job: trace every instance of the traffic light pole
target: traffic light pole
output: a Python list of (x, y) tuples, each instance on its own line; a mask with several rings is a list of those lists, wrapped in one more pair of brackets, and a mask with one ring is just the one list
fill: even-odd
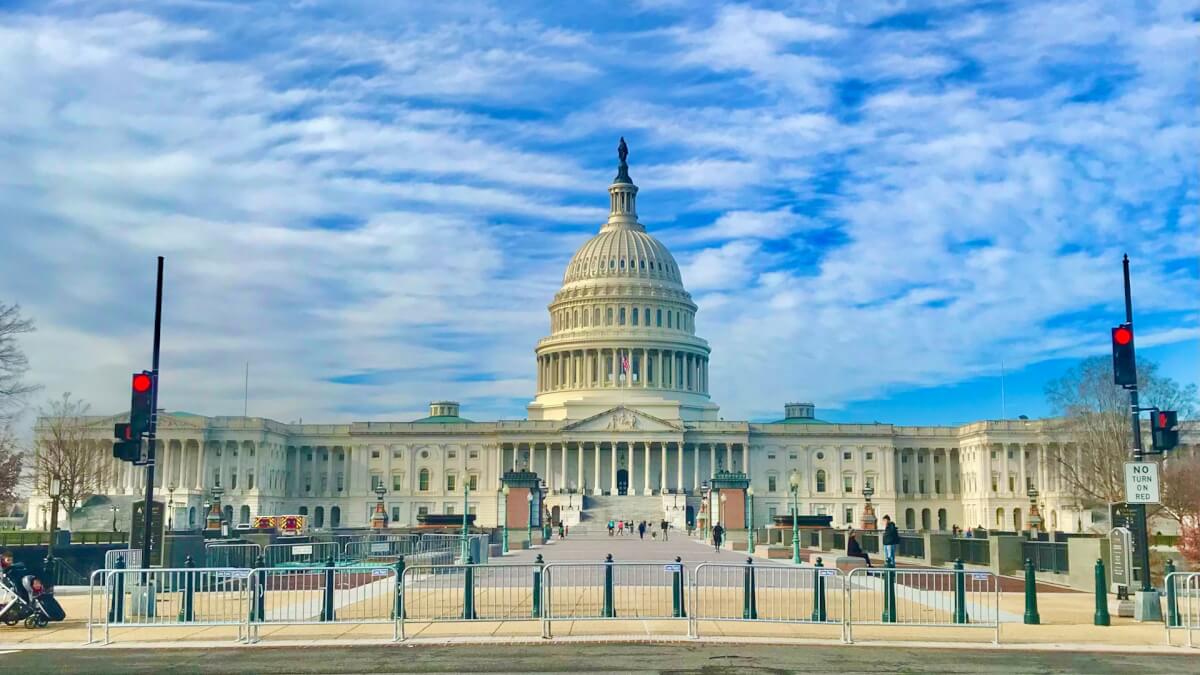
[(151, 545), (153, 490), (156, 459), (155, 443), (158, 408), (157, 402), (159, 365), (164, 258), (158, 255), (152, 365), (153, 387), (151, 421), (147, 437), (148, 448), (147, 455), (149, 460), (146, 465), (145, 480), (145, 497), (143, 515), (143, 533), (141, 551), (141, 569), (148, 569), (150, 565), (150, 551)]
[[(1134, 504), (1138, 525), (1135, 545), (1138, 551), (1138, 559), (1141, 570), (1141, 584), (1137, 595), (1136, 612), (1138, 620), (1153, 621), (1161, 620), (1161, 612), (1158, 595), (1151, 584), (1151, 571), (1149, 561), (1148, 525), (1145, 504)], [(1127, 385), (1130, 395), (1130, 412), (1133, 462), (1145, 462), (1145, 452), (1143, 448), (1140, 427), (1140, 407), (1135, 374), (1134, 384)], [(1126, 322), (1132, 327), (1133, 320), (1129, 260), (1127, 254), (1123, 259), (1123, 270)]]

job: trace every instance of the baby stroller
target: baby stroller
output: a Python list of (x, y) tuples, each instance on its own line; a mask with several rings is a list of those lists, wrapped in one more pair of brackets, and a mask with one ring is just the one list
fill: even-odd
[(7, 556), (1, 556), (0, 561), (0, 621), (9, 626), (14, 626), (23, 620), (27, 629), (46, 627), (51, 622), (58, 622), (65, 620), (65, 612), (53, 596), (53, 591), (43, 585), (42, 581), (32, 574), (26, 574), (25, 566), (14, 562)]

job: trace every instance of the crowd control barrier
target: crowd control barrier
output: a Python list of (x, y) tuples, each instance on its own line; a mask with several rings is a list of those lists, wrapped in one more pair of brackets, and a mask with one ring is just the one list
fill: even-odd
[(279, 543), (267, 545), (263, 551), (264, 560), (267, 567), (274, 567), (286, 565), (300, 567), (322, 565), (329, 559), (339, 559), (341, 552), (337, 543), (329, 542), (289, 543)]
[(846, 576), (846, 642), (853, 642), (853, 627), (859, 625), (878, 625), (969, 627), (989, 628), (993, 630), (993, 643), (999, 643), (1000, 624), (999, 581), (991, 572), (962, 569), (962, 563), (958, 562), (955, 569), (875, 567), (854, 569)]
[(791, 566), (755, 564), (750, 558), (744, 564), (702, 563), (693, 571), (690, 598), (690, 636), (699, 637), (699, 621), (743, 621), (810, 624), (838, 626), (840, 637), (845, 641), (845, 575), (835, 567)]
[(406, 623), (537, 620), (541, 618), (541, 580), (543, 564), (539, 562), (531, 564), (476, 564), (418, 565), (405, 567), (399, 594), (398, 636), (404, 640)]
[(552, 637), (552, 623), (557, 620), (578, 621), (618, 618), (633, 619), (686, 619), (683, 590), (688, 582), (688, 570), (681, 562), (615, 562), (609, 554), (603, 563), (551, 563), (546, 565), (542, 575), (543, 593), (543, 637)]
[(350, 561), (394, 562), (401, 556), (408, 556), (415, 552), (418, 535), (378, 535), (373, 537), (353, 540), (344, 543), (342, 559)]
[(104, 645), (110, 643), (110, 627), (135, 626), (139, 628), (178, 626), (184, 624), (198, 626), (237, 626), (239, 639), (243, 638), (249, 597), (248, 589), (249, 569), (184, 568), (124, 569), (119, 562), (114, 569), (98, 570), (92, 574), (89, 592), (88, 643), (94, 642), (94, 629), (101, 625)]
[[(396, 624), (397, 609), (396, 584), (398, 565), (354, 566), (335, 567), (332, 560), (323, 565), (255, 569), (250, 571), (247, 642), (257, 642), (259, 627), (265, 625), (294, 625), (332, 623), (373, 624)], [(393, 627), (393, 639), (398, 639), (397, 627)]]
[(255, 567), (262, 552), (258, 544), (250, 543), (214, 543), (206, 543), (205, 550), (205, 566), (214, 568), (223, 567), (249, 569)]
[(1184, 633), (1184, 643), (1189, 647), (1199, 646), (1194, 640), (1194, 633), (1200, 629), (1200, 572), (1183, 573), (1175, 572), (1166, 576), (1164, 585), (1167, 603), (1167, 610), (1165, 618), (1167, 645), (1173, 645), (1172, 631), (1180, 631)]

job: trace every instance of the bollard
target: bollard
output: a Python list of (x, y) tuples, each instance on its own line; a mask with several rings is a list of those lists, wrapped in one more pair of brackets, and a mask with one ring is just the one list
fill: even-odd
[(463, 608), (463, 614), (462, 618), (465, 620), (472, 620), (477, 619), (477, 615), (475, 611), (474, 585), (474, 570), (472, 557), (468, 555), (465, 561)]
[(885, 561), (884, 582), (884, 608), (881, 620), (886, 623), (895, 623), (897, 619), (895, 584), (895, 566), (893, 561)]
[(963, 560), (957, 559), (954, 564), (955, 576), (954, 617), (954, 623), (959, 624), (963, 624), (968, 623), (968, 616), (966, 611), (965, 592), (965, 574)]
[(121, 571), (126, 567), (123, 555), (119, 555), (114, 564), (114, 570), (118, 570), (116, 574), (110, 575), (113, 579), (113, 588), (108, 620), (109, 623), (122, 623), (125, 617), (124, 606), (124, 600), (125, 576)]
[(398, 619), (402, 619), (406, 618), (404, 604), (404, 574), (406, 565), (404, 556), (400, 555), (395, 565), (396, 593), (395, 591), (393, 618)]
[(1095, 604), (1094, 625), (1101, 626), (1110, 626), (1110, 619), (1107, 603), (1107, 596), (1105, 578), (1105, 571), (1104, 564), (1102, 559), (1097, 559), (1095, 567)]
[(254, 622), (264, 620), (265, 616), (265, 596), (267, 584), (267, 571), (265, 568), (265, 561), (261, 553), (257, 555), (253, 564), (256, 570), (253, 580), (253, 587), (254, 601), (251, 610), (250, 621)]
[(813, 585), (814, 591), (813, 609), (811, 620), (815, 622), (825, 622), (827, 617), (824, 578), (821, 574), (823, 566), (822, 558), (818, 557), (815, 564)]
[(673, 616), (676, 618), (683, 618), (687, 616), (684, 601), (684, 596), (683, 567), (680, 556), (675, 557), (675, 567), (672, 573), (673, 579), (672, 585), (673, 599)]
[(1167, 625), (1173, 627), (1181, 626), (1181, 622), (1178, 610), (1177, 599), (1175, 593), (1176, 583), (1176, 579), (1171, 576), (1176, 571), (1173, 560), (1168, 559), (1165, 565), (1164, 576), (1168, 610)]
[(755, 580), (755, 575), (752, 558), (748, 556), (744, 570), (744, 588), (743, 619), (752, 620), (757, 619), (757, 610)]
[(1025, 607), (1024, 624), (1035, 625), (1040, 624), (1040, 616), (1038, 611), (1036, 589), (1036, 578), (1034, 565), (1031, 559), (1026, 558), (1025, 563)]
[(605, 560), (603, 609), (602, 616), (606, 618), (611, 618), (616, 616), (614, 601), (614, 574), (612, 554), (607, 554)]
[(533, 571), (532, 592), (532, 618), (540, 618), (542, 615), (541, 607), (542, 603), (541, 598), (541, 581), (544, 564), (543, 555), (538, 553), (535, 560), (535, 567)]
[[(194, 620), (194, 573), (187, 570), (184, 574), (183, 594), (180, 613), (177, 619), (181, 622), (190, 622)], [(184, 568), (190, 570), (196, 566), (191, 556), (186, 556), (184, 563)]]
[(322, 608), (320, 620), (326, 622), (335, 620), (334, 601), (334, 561), (332, 557), (327, 558), (324, 573), (324, 588)]

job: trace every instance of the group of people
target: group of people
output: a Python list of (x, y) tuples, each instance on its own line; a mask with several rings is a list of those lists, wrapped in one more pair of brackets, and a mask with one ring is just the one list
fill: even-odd
[[(885, 564), (894, 566), (896, 549), (900, 541), (898, 530), (888, 514), (883, 517), (884, 528), (882, 538), (882, 542), (885, 560)], [(861, 546), (857, 539), (856, 532), (852, 528), (847, 531), (846, 540), (846, 556), (851, 557), (860, 557), (865, 561), (868, 567), (873, 567), (868, 553)]]
[[(609, 520), (607, 524), (609, 536), (613, 536), (632, 535), (635, 529), (635, 525), (633, 521), (629, 520)], [(636, 530), (640, 539), (644, 539), (645, 535), (649, 532), (653, 538), (657, 538), (658, 534), (654, 530), (653, 524), (643, 520), (636, 524)], [(665, 519), (660, 522), (659, 527), (664, 541), (669, 540), (670, 523)]]

